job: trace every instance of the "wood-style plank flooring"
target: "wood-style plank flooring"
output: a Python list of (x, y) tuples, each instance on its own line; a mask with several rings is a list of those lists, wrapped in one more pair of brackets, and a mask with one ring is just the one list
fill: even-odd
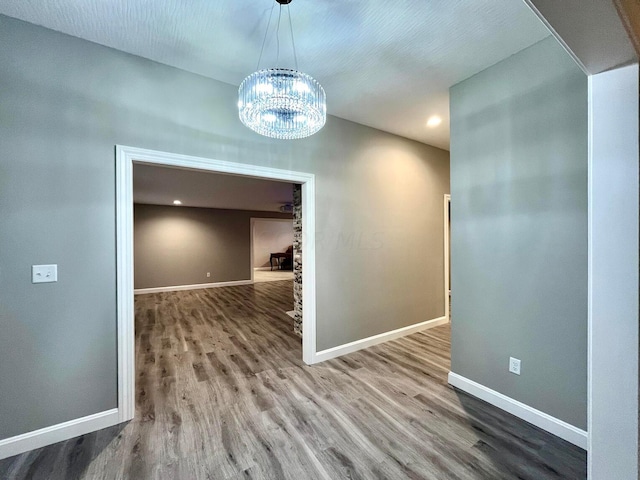
[(450, 347), (448, 326), (440, 327), (310, 367), (301, 362), (301, 340), (292, 333), (291, 319), (284, 313), (293, 307), (291, 280), (245, 286), (136, 296), (137, 352), (137, 417), (131, 422), (1, 461), (1, 479), (297, 479), (586, 479), (586, 452), (446, 385)]

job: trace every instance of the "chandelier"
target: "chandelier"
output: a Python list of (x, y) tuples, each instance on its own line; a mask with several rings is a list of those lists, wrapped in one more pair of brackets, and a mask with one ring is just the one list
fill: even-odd
[[(278, 68), (260, 69), (260, 63), (273, 13), (272, 8), (258, 63), (257, 71), (246, 77), (239, 87), (238, 99), (239, 117), (243, 124), (255, 132), (268, 137), (282, 139), (296, 139), (308, 137), (321, 129), (326, 121), (326, 96), (323, 88), (313, 77), (299, 71), (290, 12), (288, 16), (295, 63), (295, 69)], [(282, 13), (282, 5), (288, 5), (293, 0), (274, 0), (280, 5), (276, 33), (278, 47), (276, 65), (279, 60), (279, 30)]]

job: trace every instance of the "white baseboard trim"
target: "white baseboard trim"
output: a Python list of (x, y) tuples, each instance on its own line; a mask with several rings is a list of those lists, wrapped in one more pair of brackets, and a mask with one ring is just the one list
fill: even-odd
[(567, 441), (587, 451), (588, 433), (585, 431), (509, 397), (455, 373), (449, 372), (448, 379), (448, 383), (454, 387), (501, 409)]
[(0, 460), (6, 458), (72, 438), (89, 433), (118, 424), (119, 420), (118, 409), (116, 408), (44, 428), (2, 440), (0, 440)]
[(317, 352), (314, 356), (314, 363), (318, 363), (324, 361), (357, 351), (375, 345), (399, 338), (428, 329), (448, 323), (447, 317), (441, 317), (376, 335), (352, 342)]
[(184, 285), (176, 286), (158, 287), (138, 289), (133, 290), (135, 295), (164, 292), (178, 291), (213, 288), (232, 286), (253, 284), (253, 280), (242, 280), (240, 281), (234, 281), (211, 283), (204, 284)]
[(270, 271), (273, 269), (270, 267), (254, 267), (254, 270), (257, 271)]

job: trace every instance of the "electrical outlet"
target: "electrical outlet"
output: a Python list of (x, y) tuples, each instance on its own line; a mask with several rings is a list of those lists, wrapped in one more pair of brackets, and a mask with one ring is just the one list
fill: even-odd
[(514, 374), (519, 375), (521, 374), (521, 360), (511, 357), (510, 356), (509, 363), (509, 371)]
[(212, 273), (208, 272), (206, 274), (207, 278), (210, 278), (211, 274)]
[(57, 282), (57, 267), (56, 263), (51, 265), (32, 265), (32, 283), (46, 283)]

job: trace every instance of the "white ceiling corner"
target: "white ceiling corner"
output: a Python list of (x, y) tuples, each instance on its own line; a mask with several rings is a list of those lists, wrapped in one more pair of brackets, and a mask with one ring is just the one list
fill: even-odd
[[(549, 32), (522, 0), (397, 0), (393, 2), (378, 0), (295, 0), (290, 4), (300, 68), (320, 81), (327, 93), (328, 112), (333, 115), (445, 149), (449, 146), (448, 88), (546, 37)], [(243, 78), (254, 71), (273, 0), (191, 0), (187, 2), (179, 0), (0, 0), (0, 13), (231, 84), (239, 85)], [(282, 37), (282, 57), (291, 59), (288, 32), (285, 27)], [(263, 67), (274, 62), (274, 46), (272, 41), (266, 46)], [(432, 114), (443, 117), (442, 125), (430, 130), (425, 122)]]

